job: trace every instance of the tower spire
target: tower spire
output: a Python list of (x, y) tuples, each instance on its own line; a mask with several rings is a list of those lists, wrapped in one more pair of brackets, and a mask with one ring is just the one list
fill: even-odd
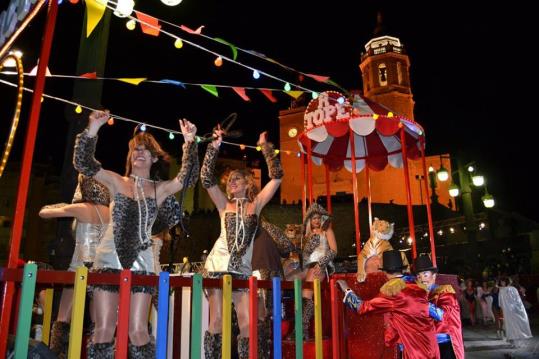
[(374, 30), (374, 38), (379, 37), (385, 34), (385, 28), (383, 24), (383, 18), (382, 13), (383, 12), (379, 11), (377, 13), (377, 21), (376, 26)]

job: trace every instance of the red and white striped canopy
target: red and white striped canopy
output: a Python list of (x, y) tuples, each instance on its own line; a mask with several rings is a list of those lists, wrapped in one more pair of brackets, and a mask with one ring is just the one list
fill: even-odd
[(343, 166), (352, 172), (352, 137), (355, 150), (355, 160), (356, 172), (362, 171), (367, 164), (371, 170), (382, 171), (388, 164), (397, 168), (402, 167), (402, 150), (399, 129), (404, 128), (407, 153), (408, 159), (418, 159), (420, 155), (420, 139), (424, 137), (424, 131), (418, 123), (398, 115), (394, 115), (385, 107), (362, 97), (355, 94), (352, 105), (339, 92), (329, 91), (320, 94), (318, 98), (311, 101), (307, 107), (304, 118), (305, 130), (297, 139), (302, 152), (307, 153), (310, 148), (313, 163), (318, 165), (327, 164), (332, 171), (340, 170)]

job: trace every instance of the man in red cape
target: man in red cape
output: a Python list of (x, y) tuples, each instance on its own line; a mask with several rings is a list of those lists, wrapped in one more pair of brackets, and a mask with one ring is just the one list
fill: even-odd
[(464, 349), (462, 333), (462, 328), (460, 316), (460, 307), (456, 296), (455, 291), (451, 285), (439, 285), (435, 284), (437, 275), (437, 268), (433, 266), (431, 259), (425, 255), (416, 258), (413, 266), (419, 282), (426, 286), (429, 291), (429, 301), (444, 311), (442, 321), (436, 321), (435, 324), (437, 338), (441, 356), (442, 359), (464, 359)]
[(404, 359), (434, 359), (440, 357), (435, 333), (433, 320), (430, 316), (429, 311), (428, 293), (425, 288), (403, 276), (402, 271), (404, 267), (399, 250), (391, 250), (383, 253), (383, 265), (382, 270), (386, 273), (388, 280), (381, 288), (378, 296), (370, 300), (362, 301), (348, 286), (345, 281), (337, 281), (345, 293), (344, 301), (347, 306), (361, 315), (369, 313), (384, 313), (384, 320), (386, 324), (385, 337), (385, 346), (390, 347), (398, 344)]

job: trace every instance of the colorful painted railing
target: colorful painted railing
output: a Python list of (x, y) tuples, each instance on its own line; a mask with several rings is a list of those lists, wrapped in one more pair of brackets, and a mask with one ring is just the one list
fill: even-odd
[[(173, 357), (197, 359), (203, 357), (202, 348), (203, 324), (203, 288), (221, 288), (223, 295), (223, 336), (222, 355), (223, 359), (229, 359), (231, 355), (232, 323), (231, 317), (232, 291), (239, 288), (249, 288), (250, 318), (257, 318), (258, 289), (272, 289), (273, 297), (273, 358), (282, 358), (281, 314), (282, 290), (294, 290), (295, 328), (295, 359), (303, 358), (302, 302), (301, 293), (303, 288), (314, 289), (315, 315), (315, 359), (323, 359), (322, 318), (322, 289), (326, 290), (317, 279), (313, 284), (303, 283), (299, 280), (288, 282), (275, 278), (271, 281), (258, 281), (254, 276), (247, 280), (233, 280), (229, 275), (221, 279), (203, 279), (200, 274), (195, 274), (192, 278), (175, 276), (163, 272), (158, 276), (146, 276), (132, 275), (128, 269), (119, 274), (103, 274), (89, 273), (85, 267), (78, 268), (76, 272), (50, 271), (38, 271), (35, 264), (26, 264), (24, 270), (16, 269), (5, 269), (0, 272), (0, 281), (21, 282), (19, 310), (15, 313), (16, 325), (15, 356), (23, 358), (27, 356), (32, 310), (36, 288), (46, 288), (46, 300), (43, 327), (43, 341), (48, 344), (50, 333), (53, 291), (50, 287), (55, 285), (74, 284), (74, 297), (68, 354), (69, 359), (80, 358), (83, 339), (83, 324), (87, 285), (96, 284), (119, 285), (119, 298), (118, 323), (116, 341), (116, 358), (127, 358), (127, 352), (131, 287), (142, 285), (158, 287), (157, 331), (156, 336), (156, 358), (166, 358), (174, 351)], [(169, 301), (170, 289), (189, 289), (190, 311), (179, 314), (187, 317), (188, 329), (180, 335), (190, 337), (186, 344), (190, 349), (190, 354), (177, 355), (178, 341), (179, 336), (174, 335), (172, 349), (168, 337), (171, 323), (177, 330), (177, 317), (170, 318)], [(331, 292), (332, 358), (340, 358), (341, 337), (342, 324), (336, 319), (342, 307), (333, 279), (328, 287)], [(257, 320), (251, 320), (249, 329), (250, 337), (250, 359), (257, 358)]]

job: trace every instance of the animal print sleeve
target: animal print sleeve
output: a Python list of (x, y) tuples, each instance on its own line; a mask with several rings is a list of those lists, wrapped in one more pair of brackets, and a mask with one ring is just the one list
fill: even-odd
[(266, 142), (260, 145), (261, 150), (266, 161), (268, 168), (269, 177), (273, 179), (281, 179), (284, 175), (280, 160), (277, 154), (274, 149), (273, 144)]
[(202, 165), (202, 167), (200, 172), (200, 176), (203, 187), (207, 189), (217, 185), (217, 180), (215, 174), (215, 168), (219, 151), (219, 150), (214, 148), (210, 142), (207, 147), (206, 153)]
[(320, 267), (321, 268), (325, 268), (336, 256), (337, 252), (331, 249), (330, 248), (326, 255), (319, 259), (318, 263)]
[(75, 143), (73, 158), (73, 163), (76, 170), (81, 173), (89, 177), (93, 177), (94, 175), (98, 173), (101, 168), (101, 163), (96, 160), (94, 156), (97, 140), (97, 136), (91, 137), (88, 135), (88, 131), (86, 128), (83, 132), (77, 135)]
[(178, 180), (183, 184), (183, 188), (190, 188), (194, 187), (198, 179), (199, 166), (198, 151), (198, 144), (194, 141), (184, 143), (182, 148), (183, 152), (182, 157), (182, 163), (181, 168), (177, 175)]

